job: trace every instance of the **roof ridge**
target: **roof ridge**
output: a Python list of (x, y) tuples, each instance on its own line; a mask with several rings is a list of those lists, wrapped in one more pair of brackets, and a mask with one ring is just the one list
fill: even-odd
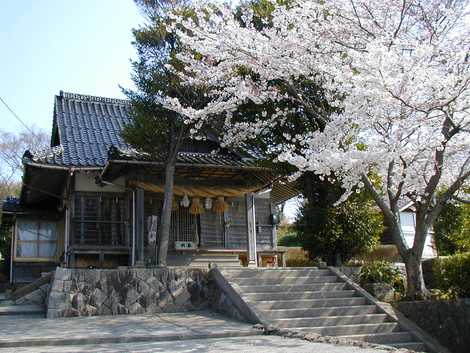
[(60, 91), (58, 97), (62, 97), (68, 99), (74, 99), (84, 101), (94, 102), (105, 103), (118, 104), (129, 105), (131, 104), (130, 100), (125, 99), (111, 98), (99, 96), (87, 95), (77, 93)]

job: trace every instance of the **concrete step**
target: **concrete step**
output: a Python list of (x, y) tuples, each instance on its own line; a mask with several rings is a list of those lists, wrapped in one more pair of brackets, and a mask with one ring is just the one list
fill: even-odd
[(286, 300), (264, 301), (246, 301), (250, 302), (258, 308), (262, 310), (263, 309), (299, 309), (301, 308), (305, 309), (309, 308), (328, 307), (348, 306), (365, 305), (367, 302), (365, 298), (361, 297), (350, 297), (348, 298), (327, 298), (321, 299), (299, 300)]
[(288, 292), (280, 292), (276, 293), (274, 292), (260, 293), (244, 294), (243, 297), (250, 301), (265, 301), (278, 300), (309, 299), (332, 298), (343, 298), (354, 297), (357, 293), (353, 290), (341, 290), (337, 291), (310, 291)]
[(248, 269), (244, 268), (239, 270), (230, 270), (223, 273), (230, 278), (250, 278), (254, 277), (261, 278), (274, 278), (283, 277), (304, 276), (308, 276), (315, 275), (317, 276), (326, 275), (324, 276), (331, 275), (331, 271), (327, 269), (320, 269), (316, 268), (306, 269), (298, 269), (300, 270), (292, 269)]
[(362, 334), (385, 333), (396, 332), (400, 331), (400, 326), (396, 323), (382, 323), (378, 324), (363, 324), (341, 325), (334, 326), (312, 327), (296, 327), (296, 330), (306, 331), (323, 335), (328, 336), (338, 336), (351, 335)]
[(271, 321), (274, 326), (281, 328), (310, 327), (316, 327), (333, 326), (342, 325), (365, 324), (379, 324), (383, 323), (387, 321), (387, 314), (370, 314), (368, 315), (337, 316), (315, 317), (296, 318), (292, 318), (276, 319)]
[(45, 307), (40, 305), (1, 305), (0, 308), (0, 316), (21, 315), (40, 315), (44, 316), (45, 314)]
[(319, 308), (299, 309), (276, 309), (260, 310), (266, 317), (271, 319), (294, 318), (334, 316), (339, 316), (362, 315), (373, 314), (377, 313), (377, 307), (374, 305), (360, 305), (356, 306), (352, 306)]
[(337, 276), (318, 276), (290, 276), (284, 277), (266, 278), (260, 279), (255, 277), (253, 278), (229, 278), (228, 281), (236, 283), (241, 286), (252, 285), (302, 285), (306, 284), (327, 283), (332, 283), (339, 282)]
[(425, 344), (421, 342), (407, 342), (403, 343), (395, 343), (389, 344), (387, 345), (398, 349), (407, 349), (412, 350), (416, 352), (426, 352), (427, 350), (427, 348)]
[(280, 292), (289, 292), (310, 291), (343, 290), (348, 288), (347, 283), (313, 283), (315, 284), (295, 285), (286, 285), (282, 284), (270, 285), (245, 285), (239, 286), (242, 291), (247, 294), (255, 293)]
[(408, 332), (403, 331), (399, 332), (379, 333), (359, 334), (345, 335), (341, 336), (341, 338), (372, 343), (387, 345), (396, 344), (400, 343), (413, 342), (414, 340), (413, 336)]

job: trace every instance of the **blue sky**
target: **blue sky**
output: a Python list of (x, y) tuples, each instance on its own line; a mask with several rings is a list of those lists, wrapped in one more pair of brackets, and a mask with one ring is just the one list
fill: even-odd
[[(1, 0), (0, 5), (0, 95), (26, 124), (38, 126), (49, 131), (52, 123), (53, 97), (61, 90), (79, 93), (112, 97), (123, 97), (118, 85), (131, 87), (130, 72), (130, 58), (134, 56), (131, 30), (144, 21), (132, 0)], [(18, 131), (23, 128), (12, 116), (3, 105), (0, 105), (0, 129), (10, 131)]]
[[(135, 55), (131, 42), (132, 36), (131, 30), (143, 23), (143, 18), (132, 0), (0, 0), (0, 95), (26, 124), (31, 127), (36, 126), (49, 132), (51, 128), (54, 97), (61, 90), (78, 93), (118, 98), (124, 97), (118, 85), (132, 88), (130, 59)], [(4, 106), (0, 103), (0, 129), (16, 133), (24, 129)], [(287, 216), (292, 219), (296, 210), (295, 201), (290, 201), (286, 208)]]

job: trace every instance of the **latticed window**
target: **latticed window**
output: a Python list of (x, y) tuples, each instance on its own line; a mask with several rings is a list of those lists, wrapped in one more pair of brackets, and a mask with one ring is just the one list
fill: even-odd
[(199, 243), (199, 231), (198, 227), (197, 216), (189, 213), (189, 208), (180, 207), (178, 210), (172, 212), (171, 231), (170, 238), (172, 242), (177, 241), (189, 241)]
[(17, 225), (16, 254), (17, 259), (25, 258), (30, 258), (50, 260), (54, 260), (57, 254), (57, 226), (55, 222), (28, 220), (18, 220)]
[(72, 219), (73, 235), (72, 243), (75, 245), (98, 245), (121, 246), (127, 246), (127, 215), (126, 198), (125, 194), (109, 193), (76, 193), (74, 196), (74, 203)]

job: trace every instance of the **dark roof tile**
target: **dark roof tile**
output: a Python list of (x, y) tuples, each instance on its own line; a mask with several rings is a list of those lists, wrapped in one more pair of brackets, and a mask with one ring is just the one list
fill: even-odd
[[(119, 157), (138, 159), (148, 159), (146, 156), (133, 150), (122, 140), (121, 133), (124, 127), (131, 122), (131, 104), (127, 100), (99, 97), (61, 92), (61, 94), (55, 97), (54, 118), (54, 130), (56, 124), (58, 130), (60, 145), (52, 147), (51, 150), (33, 153), (31, 157), (33, 162), (71, 167), (102, 167), (108, 162), (108, 155), (111, 147), (120, 152)], [(181, 152), (178, 157), (178, 162), (192, 164), (207, 164), (245, 166), (254, 166), (253, 159), (243, 160), (234, 154), (220, 153), (203, 153)]]

